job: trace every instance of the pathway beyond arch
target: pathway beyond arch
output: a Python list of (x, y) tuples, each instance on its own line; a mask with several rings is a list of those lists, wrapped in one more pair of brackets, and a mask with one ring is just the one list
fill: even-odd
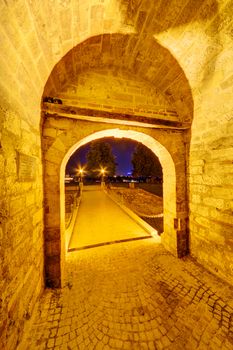
[(69, 251), (78, 250), (85, 248), (97, 246), (119, 242), (139, 239), (150, 238), (150, 234), (136, 222), (118, 205), (106, 194), (100, 186), (84, 186), (82, 193), (81, 201), (69, 246)]

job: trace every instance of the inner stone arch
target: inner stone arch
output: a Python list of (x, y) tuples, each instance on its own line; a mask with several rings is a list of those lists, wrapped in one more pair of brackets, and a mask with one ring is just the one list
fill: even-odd
[[(171, 143), (169, 138), (165, 137), (167, 131), (156, 130), (152, 130), (144, 128), (123, 126), (119, 127), (113, 124), (111, 128), (106, 124), (100, 123), (97, 124), (86, 121), (82, 121), (63, 118), (58, 120), (49, 118), (46, 122), (43, 132), (46, 136), (49, 130), (50, 133), (52, 128), (62, 128), (63, 132), (57, 133), (53, 140), (50, 144), (46, 144), (44, 149), (45, 161), (44, 177), (45, 185), (45, 258), (46, 281), (48, 286), (54, 286), (58, 287), (62, 284), (66, 249), (67, 243), (65, 239), (64, 200), (64, 183), (65, 167), (69, 158), (74, 151), (81, 146), (94, 140), (106, 137), (126, 138), (141, 142), (155, 153), (159, 159), (163, 169), (164, 215), (164, 232), (162, 236), (162, 242), (171, 252), (177, 256), (184, 256), (187, 252), (185, 219), (187, 214), (186, 209), (185, 168), (185, 150), (181, 136), (176, 137), (176, 143)], [(177, 146), (182, 151), (177, 155)], [(174, 220), (178, 223), (174, 226)]]
[[(158, 157), (163, 170), (163, 176), (165, 180), (163, 182), (163, 190), (165, 194), (165, 198), (166, 200), (164, 204), (165, 219), (166, 225), (164, 232), (169, 232), (171, 225), (170, 219), (176, 216), (176, 179), (175, 168), (174, 163), (171, 156), (164, 146), (163, 146), (155, 139), (141, 132), (130, 130), (125, 131), (120, 129), (107, 129), (109, 130), (100, 131), (90, 135), (81, 140), (72, 146), (67, 153), (64, 158), (61, 165), (60, 176), (60, 199), (61, 221), (61, 235), (64, 235), (65, 228), (64, 225), (64, 215), (65, 211), (64, 204), (65, 203), (64, 196), (64, 181), (66, 164), (73, 153), (82, 146), (92, 141), (97, 140), (108, 137), (121, 138), (125, 138), (133, 140), (141, 143), (153, 151), (154, 154)], [(65, 234), (65, 246), (66, 252), (68, 247), (68, 241)]]

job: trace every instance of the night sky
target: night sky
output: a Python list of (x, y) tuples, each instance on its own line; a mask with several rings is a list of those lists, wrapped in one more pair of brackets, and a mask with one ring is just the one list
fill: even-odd
[[(112, 151), (115, 157), (118, 164), (116, 171), (116, 175), (129, 175), (132, 170), (131, 158), (135, 148), (138, 142), (132, 140), (121, 138), (123, 139), (107, 138), (103, 138), (102, 141), (109, 143), (112, 147)], [(70, 174), (74, 173), (74, 169), (76, 169), (79, 165), (83, 166), (86, 162), (86, 156), (90, 147), (90, 143), (89, 143), (79, 148), (73, 155), (72, 155), (67, 164), (66, 170), (66, 174)]]

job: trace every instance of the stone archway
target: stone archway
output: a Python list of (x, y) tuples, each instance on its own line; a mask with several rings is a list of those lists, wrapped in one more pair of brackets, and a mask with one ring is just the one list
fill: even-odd
[[(169, 171), (165, 174), (166, 180), (173, 184), (173, 192), (163, 189), (167, 199), (164, 222), (166, 230), (163, 241), (170, 251), (179, 256), (186, 255), (188, 248), (188, 241), (186, 233), (187, 204), (186, 197), (186, 162), (189, 144), (189, 132), (193, 116), (193, 101), (190, 86), (185, 74), (179, 63), (169, 50), (162, 46), (149, 34), (141, 37), (136, 34), (125, 34), (114, 33), (95, 36), (84, 41), (69, 51), (54, 67), (45, 85), (41, 107), (42, 111), (43, 128), (42, 133), (44, 162), (45, 224), (45, 259), (46, 281), (47, 285), (60, 286), (65, 244), (64, 237), (61, 233), (60, 224), (64, 219), (60, 206), (60, 167), (65, 156), (73, 146), (90, 135), (100, 131), (120, 127), (121, 130), (136, 131), (149, 135), (165, 148), (173, 161), (176, 175), (170, 176)], [(169, 167), (170, 162), (164, 158), (163, 167)], [(148, 140), (148, 148), (153, 147)]]
[[(164, 232), (162, 236), (162, 241), (166, 248), (177, 256), (184, 256), (187, 252), (186, 219), (187, 214), (186, 205), (185, 162), (185, 145), (183, 141), (183, 137), (180, 133), (169, 135), (169, 131), (161, 130), (122, 126), (112, 124), (111, 126), (103, 123), (92, 123), (85, 121), (75, 120), (63, 118), (48, 118), (45, 123), (43, 132), (44, 136), (45, 175), (44, 179), (45, 191), (45, 261), (46, 281), (48, 286), (52, 286), (59, 287), (61, 284), (65, 258), (65, 250), (66, 244), (65, 239), (64, 208), (64, 178), (65, 168), (67, 161), (73, 152), (81, 146), (93, 140), (105, 137), (124, 137), (138, 141), (142, 143), (153, 151), (158, 157), (161, 163), (163, 169), (164, 183)], [(48, 143), (48, 133), (55, 135), (52, 140)], [(171, 136), (174, 142), (171, 142)]]

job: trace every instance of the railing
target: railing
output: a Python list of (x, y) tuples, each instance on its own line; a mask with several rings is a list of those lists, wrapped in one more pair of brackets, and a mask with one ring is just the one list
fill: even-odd
[(151, 226), (158, 231), (158, 234), (161, 234), (163, 231), (163, 214), (151, 215), (146, 215), (145, 213), (141, 213), (136, 210), (130, 206), (130, 203), (126, 200), (125, 199), (122, 193), (116, 189), (115, 190), (111, 189), (111, 185), (109, 185), (105, 187), (105, 189), (114, 200), (121, 205), (123, 205), (129, 208), (130, 209), (137, 215)]
[(71, 185), (73, 186), (66, 186), (65, 189), (65, 227), (68, 228), (70, 223), (71, 222), (74, 211), (77, 207), (79, 204), (81, 193), (80, 187), (76, 185)]

